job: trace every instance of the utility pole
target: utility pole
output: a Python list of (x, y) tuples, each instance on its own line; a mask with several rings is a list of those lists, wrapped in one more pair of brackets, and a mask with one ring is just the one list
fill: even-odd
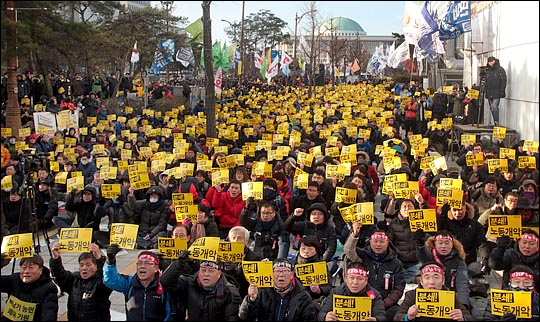
[(211, 22), (210, 13), (210, 7), (211, 1), (202, 1), (203, 15), (203, 33), (204, 63), (206, 83), (205, 92), (206, 120), (206, 126), (207, 136), (215, 138), (217, 137), (216, 122), (215, 93), (214, 84), (214, 74), (213, 67), (212, 46)]
[(12, 129), (12, 135), (18, 136), (19, 129), (22, 128), (20, 111), (18, 101), (18, 88), (16, 76), (18, 68), (17, 41), (16, 31), (17, 13), (14, 5), (14, 1), (7, 1), (7, 12), (6, 14), (9, 21), (8, 28), (6, 35), (7, 41), (8, 58), (7, 63), (7, 99), (6, 120)]
[(242, 1), (242, 18), (241, 25), (240, 46), (240, 61), (237, 68), (239, 77), (239, 87), (243, 86), (242, 85), (242, 80), (244, 72), (244, 23), (245, 5), (245, 1)]

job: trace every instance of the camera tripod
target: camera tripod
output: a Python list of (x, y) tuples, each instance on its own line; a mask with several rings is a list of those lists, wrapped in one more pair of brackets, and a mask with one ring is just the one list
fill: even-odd
[[(483, 115), (484, 107), (486, 96), (486, 72), (485, 68), (482, 68), (480, 72), (480, 88), (478, 110), (477, 123), (476, 123), (478, 128), (480, 128), (480, 120)], [(489, 107), (492, 119), (495, 120), (493, 112), (492, 103), (492, 98), (487, 97), (488, 103), (488, 107)], [(492, 127), (493, 126), (487, 125), (481, 127), (486, 128)]]

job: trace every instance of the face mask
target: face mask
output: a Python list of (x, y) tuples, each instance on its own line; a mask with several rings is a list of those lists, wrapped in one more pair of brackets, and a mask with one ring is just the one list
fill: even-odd
[(264, 189), (263, 190), (264, 198), (269, 198), (273, 196), (274, 192), (273, 190), (266, 188)]
[(82, 165), (86, 165), (90, 162), (88, 161), (81, 161), (81, 162)]
[(525, 191), (523, 192), (522, 193), (522, 197), (526, 198), (531, 202), (529, 203), (534, 204), (534, 202), (536, 198), (536, 193), (534, 192)]
[(513, 291), (520, 291), (529, 292), (533, 290), (534, 288), (534, 286), (528, 286), (530, 287), (524, 286), (515, 286), (511, 284), (510, 285), (510, 289)]
[(149, 201), (151, 203), (157, 203), (159, 199), (160, 198), (150, 198)]
[(15, 139), (11, 139), (9, 140), (10, 144), (15, 144), (16, 142), (16, 140)]

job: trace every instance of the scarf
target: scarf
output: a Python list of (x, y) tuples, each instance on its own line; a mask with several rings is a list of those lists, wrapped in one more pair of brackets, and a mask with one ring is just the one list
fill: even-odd
[(190, 243), (192, 243), (196, 240), (201, 237), (206, 237), (204, 224), (197, 223), (193, 223), (191, 230), (190, 237)]

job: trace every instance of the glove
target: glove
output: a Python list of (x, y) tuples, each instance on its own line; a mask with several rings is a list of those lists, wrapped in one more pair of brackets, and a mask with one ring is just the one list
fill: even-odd
[(116, 254), (121, 250), (117, 244), (111, 244), (111, 245), (107, 247), (107, 263), (111, 265), (114, 265), (116, 262)]
[(183, 260), (183, 261), (187, 260), (190, 253), (189, 250), (184, 250), (182, 251), (181, 251), (178, 257), (178, 260)]
[(499, 237), (496, 242), (498, 248), (502, 250), (509, 248), (513, 242), (511, 238), (507, 236), (501, 236), (503, 237)]
[(500, 321), (516, 321), (517, 319), (516, 315), (512, 313), (507, 313), (503, 315), (500, 319)]

